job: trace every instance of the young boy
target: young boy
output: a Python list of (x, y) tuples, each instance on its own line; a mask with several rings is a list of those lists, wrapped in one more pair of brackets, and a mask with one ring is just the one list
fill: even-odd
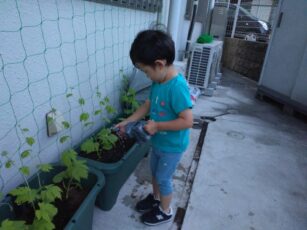
[(125, 125), (129, 122), (139, 120), (150, 112), (150, 119), (147, 123), (144, 128), (152, 137), (152, 145), (153, 149), (150, 160), (150, 164), (152, 175), (152, 182), (153, 194), (149, 194), (146, 198), (138, 202), (136, 206), (137, 211), (144, 213), (141, 218), (144, 224), (151, 225), (155, 225), (170, 221), (173, 214), (172, 210), (170, 206), (172, 197), (172, 176), (183, 153), (186, 149), (189, 143), (189, 128), (191, 128), (193, 123), (193, 118), (191, 109), (192, 105), (188, 88), (185, 78), (175, 70), (173, 63), (175, 55), (174, 43), (169, 35), (163, 32), (154, 30), (147, 30), (139, 33), (131, 46), (130, 55), (132, 61), (135, 66), (147, 74), (148, 77), (153, 81), (149, 98), (137, 111), (125, 120), (117, 125), (123, 133)]

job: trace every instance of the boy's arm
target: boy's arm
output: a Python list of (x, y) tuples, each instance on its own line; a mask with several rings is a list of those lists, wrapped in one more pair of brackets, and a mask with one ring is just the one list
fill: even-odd
[(137, 121), (141, 119), (147, 115), (149, 111), (150, 107), (150, 101), (148, 100), (146, 100), (144, 104), (137, 109), (132, 115), (128, 117), (125, 121), (131, 122), (133, 121)]
[(172, 130), (174, 131), (179, 130), (191, 128), (193, 125), (193, 116), (192, 111), (191, 109), (187, 109), (181, 112), (180, 111), (178, 118), (174, 120), (163, 122), (157, 122), (150, 120), (145, 127), (145, 129), (148, 133), (152, 135), (156, 133), (157, 131)]
[(137, 109), (133, 114), (123, 121), (119, 123), (114, 127), (116, 127), (120, 128), (120, 130), (123, 134), (125, 131), (125, 127), (127, 123), (140, 120), (142, 118), (147, 114), (148, 114), (150, 107), (150, 101), (148, 100), (146, 100), (144, 104)]

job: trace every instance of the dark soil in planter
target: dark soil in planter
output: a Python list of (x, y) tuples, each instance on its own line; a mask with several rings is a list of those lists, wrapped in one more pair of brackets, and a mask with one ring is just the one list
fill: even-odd
[(102, 162), (107, 163), (113, 163), (118, 161), (122, 159), (122, 158), (134, 144), (136, 140), (126, 137), (128, 136), (123, 135), (119, 135), (116, 133), (112, 133), (114, 134), (118, 137), (118, 141), (116, 142), (114, 147), (110, 150), (105, 150), (103, 149), (99, 150), (101, 153), (101, 158), (99, 158), (96, 152), (88, 153), (88, 154), (80, 150), (79, 154), (81, 157), (88, 158), (93, 160)]
[[(91, 188), (82, 187), (82, 189), (75, 187), (70, 190), (67, 201), (64, 199), (55, 201), (55, 205), (58, 209), (58, 213), (56, 215), (53, 220), (53, 222), (56, 226), (56, 229), (64, 229), (64, 228), (70, 219), (72, 217), (79, 207), (90, 191)], [(62, 190), (64, 189), (60, 186)]]
[[(56, 227), (55, 230), (60, 230), (64, 229), (70, 219), (75, 213), (81, 204), (88, 194), (91, 188), (82, 187), (82, 189), (78, 188), (72, 188), (69, 193), (69, 196), (67, 200), (64, 198), (65, 194), (63, 191), (62, 195), (63, 199), (61, 200), (57, 199), (54, 203), (58, 210), (56, 215), (53, 219), (53, 222)], [(33, 222), (35, 213), (31, 205), (27, 204), (21, 205), (19, 206), (14, 203), (13, 206), (16, 216), (16, 220), (21, 220), (26, 221), (27, 224), (32, 224)], [(57, 185), (64, 191), (62, 185), (58, 184)]]

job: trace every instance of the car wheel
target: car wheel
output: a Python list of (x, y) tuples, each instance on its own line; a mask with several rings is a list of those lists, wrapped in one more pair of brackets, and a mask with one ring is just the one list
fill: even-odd
[(255, 33), (249, 33), (245, 35), (244, 38), (245, 40), (250, 41), (257, 41), (257, 37)]

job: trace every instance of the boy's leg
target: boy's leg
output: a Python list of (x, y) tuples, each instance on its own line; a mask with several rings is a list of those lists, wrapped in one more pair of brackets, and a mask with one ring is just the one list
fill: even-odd
[(150, 194), (145, 198), (140, 201), (136, 204), (136, 210), (142, 213), (150, 210), (155, 207), (157, 207), (160, 203), (159, 199), (160, 195), (159, 191), (159, 187), (155, 178), (153, 175), (154, 175), (159, 161), (159, 156), (154, 152), (156, 152), (154, 148), (150, 156), (150, 167), (152, 174), (152, 182), (153, 194)]
[(159, 199), (160, 197), (159, 187), (157, 181), (155, 177), (156, 171), (157, 170), (160, 158), (159, 153), (155, 148), (153, 148), (151, 153), (150, 160), (150, 168), (152, 176), (152, 182), (153, 194), (156, 199)]
[(170, 206), (172, 198), (172, 193), (166, 196), (160, 196), (161, 207), (165, 213), (170, 213)]
[(152, 182), (153, 194), (155, 198), (156, 199), (160, 199), (160, 195), (159, 188), (158, 184), (154, 176), (152, 176)]
[(158, 164), (156, 171), (157, 182), (159, 187), (160, 195), (161, 207), (165, 213), (169, 213), (170, 211), (170, 206), (172, 198), (172, 177), (181, 158), (182, 154), (178, 153), (162, 153), (162, 155)]
[(155, 207), (149, 212), (143, 214), (141, 218), (144, 223), (148, 225), (155, 225), (167, 222), (171, 220), (172, 214), (172, 210), (170, 207), (172, 196), (172, 176), (180, 159), (183, 154), (177, 153), (167, 153), (159, 152), (159, 159), (156, 170), (155, 177), (154, 176), (158, 189), (159, 187), (161, 206), (163, 207)]

